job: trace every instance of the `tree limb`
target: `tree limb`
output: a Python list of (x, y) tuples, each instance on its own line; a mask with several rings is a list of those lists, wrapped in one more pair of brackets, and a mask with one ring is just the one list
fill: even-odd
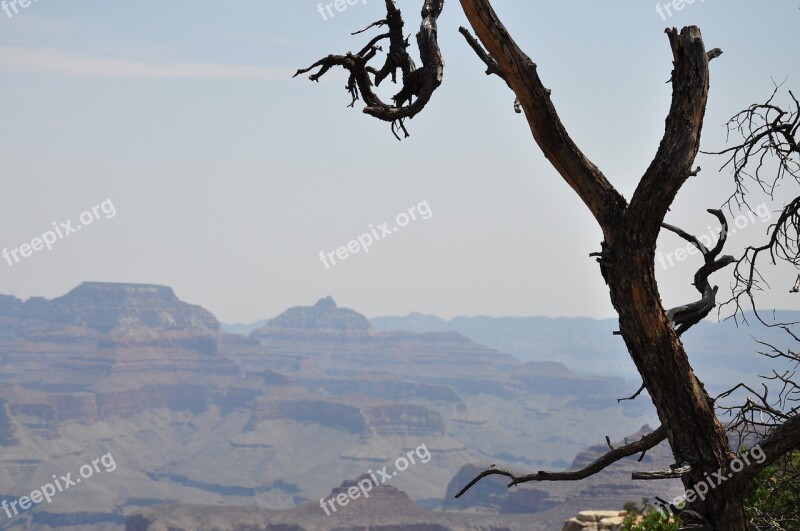
[[(483, 62), (487, 66), (486, 75), (496, 75), (504, 81), (508, 87), (513, 89), (509, 83), (506, 77), (495, 60), (486, 52), (480, 44), (470, 33), (467, 29), (463, 27), (459, 27), (459, 31), (464, 37), (468, 44)], [(514, 102), (514, 109), (515, 113), (523, 113), (518, 98)]]
[[(765, 326), (772, 327), (796, 323), (768, 323), (761, 316), (756, 307), (754, 292), (762, 290), (761, 285), (765, 283), (757, 267), (758, 260), (762, 253), (768, 255), (769, 262), (774, 266), (779, 258), (800, 270), (800, 197), (796, 197), (784, 207), (776, 222), (770, 226), (768, 241), (761, 246), (748, 246), (740, 257), (735, 260), (733, 293), (731, 298), (723, 304), (734, 304), (734, 317), (742, 312), (742, 298), (748, 301), (757, 319)], [(746, 321), (745, 316), (741, 315), (742, 319)]]
[(632, 197), (629, 210), (629, 219), (637, 220), (636, 233), (644, 247), (654, 244), (664, 217), (678, 191), (692, 172), (691, 166), (698, 152), (704, 114), (708, 98), (709, 78), (708, 63), (711, 57), (706, 53), (700, 31), (697, 27), (692, 26), (681, 29), (680, 35), (674, 27), (666, 30), (674, 56), (674, 69), (672, 73), (672, 103), (666, 122), (665, 131), (656, 155), (640, 181)]
[(625, 208), (626, 202), (596, 166), (590, 161), (575, 144), (561, 122), (550, 98), (550, 90), (546, 89), (539, 78), (536, 65), (517, 45), (497, 16), (488, 0), (461, 0), (462, 7), (479, 40), (496, 63), (504, 78), (516, 95), (528, 121), (534, 139), (549, 161), (568, 184), (575, 190), (605, 231), (615, 216)]
[(721, 231), (717, 242), (713, 249), (709, 250), (698, 238), (676, 227), (662, 222), (662, 226), (694, 245), (702, 254), (705, 263), (695, 272), (693, 284), (702, 296), (700, 300), (684, 305), (679, 306), (666, 311), (666, 315), (673, 323), (679, 336), (706, 317), (716, 305), (717, 286), (712, 287), (709, 281), (710, 275), (735, 261), (734, 257), (727, 255), (717, 258), (722, 250), (727, 239), (728, 225), (725, 217), (721, 210), (709, 208), (708, 212), (717, 217), (721, 225)]
[(465, 493), (480, 480), (491, 475), (502, 475), (512, 479), (507, 486), (511, 487), (523, 483), (534, 481), (569, 481), (580, 480), (595, 474), (612, 464), (624, 458), (650, 449), (666, 439), (666, 431), (663, 427), (659, 428), (638, 440), (613, 449), (585, 467), (577, 471), (555, 472), (540, 471), (536, 473), (522, 476), (518, 476), (512, 472), (504, 469), (494, 468), (488, 468), (480, 473), (454, 496), (458, 498)]
[[(742, 137), (741, 143), (720, 151), (704, 152), (715, 155), (724, 155), (728, 157), (721, 169), (730, 167), (733, 174), (736, 190), (727, 202), (735, 201), (739, 205), (748, 205), (745, 196), (747, 192), (746, 183), (750, 181), (754, 183), (765, 193), (771, 196), (779, 182), (785, 177), (790, 177), (796, 181), (800, 180), (800, 139), (798, 135), (800, 128), (800, 102), (791, 90), (787, 92), (790, 98), (788, 106), (779, 106), (775, 101), (778, 92), (782, 85), (773, 82), (774, 88), (769, 98), (764, 103), (752, 105), (734, 115), (727, 123), (728, 140), (732, 132)], [(763, 171), (771, 172), (774, 167), (766, 163), (770, 159), (777, 159), (778, 165), (774, 178), (764, 176)], [(751, 163), (755, 163), (755, 168), (750, 168)]]
[(729, 487), (735, 492), (741, 489), (760, 472), (788, 452), (794, 450), (800, 450), (800, 415), (796, 414), (770, 431), (758, 444), (765, 457), (762, 462), (752, 462), (741, 471), (733, 476), (733, 481)]
[(631, 396), (617, 399), (618, 403), (622, 401), (631, 401), (638, 397), (646, 388), (645, 384), (643, 383), (642, 383), (638, 390), (632, 395)]
[[(351, 107), (360, 97), (366, 103), (363, 112), (384, 121), (392, 122), (392, 130), (401, 129), (408, 136), (403, 123), (405, 118), (412, 118), (424, 108), (434, 92), (442, 84), (444, 63), (438, 44), (437, 20), (443, 8), (444, 0), (425, 0), (421, 11), (422, 21), (416, 38), (423, 67), (418, 69), (407, 52), (408, 42), (403, 35), (403, 19), (393, 0), (385, 0), (387, 15), (386, 19), (373, 23), (361, 32), (372, 27), (387, 25), (390, 32), (375, 37), (359, 53), (348, 52), (344, 55), (329, 55), (306, 68), (298, 70), (293, 77), (318, 69), (309, 79), (316, 82), (333, 67), (338, 66), (347, 70), (350, 74), (346, 87), (352, 98)], [(402, 72), (402, 89), (392, 97), (393, 104), (386, 103), (373, 91), (373, 82), (369, 75), (374, 76), (374, 86), (379, 86), (382, 81), (390, 76), (395, 83), (397, 70)], [(389, 49), (384, 66), (379, 71), (368, 65), (380, 49), (376, 43), (389, 38)]]
[(665, 470), (644, 472), (633, 472), (631, 479), (636, 480), (658, 480), (680, 478), (692, 470), (692, 466), (687, 463), (683, 463), (682, 465)]

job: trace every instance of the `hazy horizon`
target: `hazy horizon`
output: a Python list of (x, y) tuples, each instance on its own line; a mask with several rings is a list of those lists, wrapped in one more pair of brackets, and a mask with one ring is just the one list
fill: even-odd
[[(448, 319), (458, 315), (615, 317), (605, 285), (590, 252), (599, 250), (601, 234), (585, 207), (537, 149), (523, 117), (513, 112), (513, 95), (499, 79), (490, 76), (456, 30), (467, 23), (458, 3), (448, 2), (438, 24), (446, 64), (444, 82), (425, 111), (407, 124), (412, 137), (398, 143), (385, 125), (350, 107), (342, 72), (331, 73), (319, 84), (290, 75), (329, 53), (361, 48), (370, 36), (349, 34), (384, 16), (382, 2), (360, 2), (323, 19), (315, 1), (218, 2), (57, 2), (38, 0), (9, 17), (0, 10), (0, 96), (5, 104), (0, 136), (0, 169), (9, 186), (0, 199), (0, 253), (0, 292), (20, 297), (58, 297), (84, 280), (170, 285), (183, 300), (204, 306), (225, 323), (250, 323), (330, 294), (341, 305), (371, 316), (402, 315), (415, 311)], [(797, 3), (694, 2), (665, 20), (651, 4), (628, 0), (614, 4), (535, 3), (495, 1), (499, 16), (534, 62), (574, 140), (628, 199), (659, 145), (670, 100), (671, 51), (663, 28), (698, 24), (708, 49), (719, 47), (725, 53), (711, 63), (711, 89), (701, 149), (725, 148), (724, 123), (734, 112), (769, 97), (775, 81), (800, 92), (800, 67), (786, 50), (797, 49)], [(718, 207), (732, 192), (732, 179), (719, 157), (699, 156), (696, 164), (704, 169), (683, 188), (666, 220), (700, 236), (714, 231), (706, 209)], [(656, 262), (665, 307), (696, 300), (691, 278), (699, 262), (691, 256), (666, 267)], [(798, 297), (788, 294), (797, 272), (781, 267), (769, 275), (773, 290), (760, 298), (762, 308), (796, 309)], [(392, 226), (402, 212), (409, 221), (364, 252), (337, 259), (335, 251), (389, 221)], [(726, 253), (735, 255), (745, 242), (761, 242), (769, 223), (753, 215), (731, 239)], [(20, 257), (20, 249), (48, 231), (61, 230), (71, 220), (73, 230), (45, 248)], [(419, 28), (418, 1), (399, 0), (410, 35)], [(658, 245), (665, 256), (684, 246), (675, 235), (663, 234)], [(723, 300), (731, 275), (729, 267), (711, 277)], [(797, 195), (791, 186), (782, 187), (778, 201)], [(766, 199), (755, 194), (754, 210)]]

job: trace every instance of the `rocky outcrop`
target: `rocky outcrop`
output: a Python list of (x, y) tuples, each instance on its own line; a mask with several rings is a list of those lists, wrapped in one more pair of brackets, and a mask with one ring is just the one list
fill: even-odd
[(364, 316), (352, 310), (344, 308), (338, 308), (334, 300), (330, 297), (325, 297), (312, 306), (308, 307), (300, 306), (290, 308), (261, 327), (251, 332), (249, 337), (257, 339), (285, 335), (295, 336), (298, 334), (312, 331), (317, 334), (351, 336), (355, 337), (369, 334), (372, 330), (372, 326)]
[(30, 436), (56, 440), (64, 423), (75, 422), (89, 424), (114, 417), (129, 417), (151, 409), (164, 408), (173, 411), (201, 412), (217, 399), (218, 389), (227, 386), (240, 375), (241, 369), (219, 351), (220, 323), (206, 309), (180, 301), (169, 287), (152, 285), (85, 282), (62, 297), (49, 300), (37, 297), (24, 301), (8, 296), (0, 296), (0, 358), (4, 363), (0, 378), (0, 399), (4, 404), (0, 413), (0, 422), (8, 426), (4, 435), (9, 443), (22, 431)]
[[(607, 500), (619, 495), (610, 479), (590, 484), (592, 493), (571, 500), (563, 487), (532, 485), (508, 491), (502, 480), (485, 500), (460, 499), (448, 509), (496, 513), (479, 517), (424, 510), (397, 489), (403, 489), (427, 508), (438, 508), (453, 472), (468, 463), (497, 462), (497, 466), (550, 467), (555, 459), (572, 459), (576, 442), (599, 428), (578, 408), (566, 407), (575, 376), (558, 364), (523, 364), (512, 357), (477, 344), (454, 332), (375, 332), (364, 317), (325, 298), (312, 307), (294, 307), (247, 337), (227, 335), (207, 310), (179, 301), (169, 287), (86, 282), (57, 300), (0, 298), (0, 441), (6, 447), (0, 458), (0, 490), (15, 498), (37, 487), (55, 472), (74, 472), (95, 457), (113, 451), (120, 471), (101, 475), (47, 508), (55, 513), (68, 506), (67, 521), (99, 531), (95, 510), (121, 515), (121, 509), (187, 501), (207, 506), (152, 508), (127, 521), (134, 528), (198, 529), (198, 522), (221, 529), (455, 530), (459, 529), (532, 530), (539, 521), (558, 526), (579, 507), (619, 507)], [(368, 470), (375, 470), (425, 443), (433, 458), (400, 475), (361, 506), (356, 502), (328, 518), (316, 503), (297, 505), (325, 494), (330, 485)], [(528, 385), (529, 378), (559, 379), (559, 395), (554, 401)], [(613, 421), (630, 427), (613, 398)], [(632, 491), (622, 502), (642, 497)], [(564, 504), (569, 513), (553, 513)]]
[(251, 429), (256, 422), (264, 420), (274, 420), (283, 419), (309, 423), (338, 428), (351, 433), (360, 434), (364, 432), (366, 425), (365, 420), (359, 408), (345, 404), (320, 400), (277, 400), (263, 402), (253, 414), (252, 420), (247, 429)]
[[(506, 396), (512, 396), (515, 390), (525, 392), (525, 385), (512, 379), (510, 373), (523, 365), (513, 357), (476, 344), (457, 333), (451, 332), (418, 334), (403, 332), (375, 332), (365, 317), (351, 310), (338, 308), (332, 299), (326, 298), (309, 307), (293, 307), (250, 334), (250, 339), (258, 340), (261, 349), (226, 341), (226, 351), (248, 371), (257, 371), (266, 369), (285, 370), (298, 365), (301, 359), (311, 360), (329, 377), (333, 375), (343, 377), (357, 376), (361, 378), (366, 373), (389, 373), (402, 377), (413, 375), (419, 381), (420, 373), (428, 374), (425, 383), (451, 386), (458, 391), (475, 392), (497, 389)], [(480, 381), (485, 389), (479, 389), (474, 376), (479, 373), (483, 375)]]
[[(541, 531), (546, 527), (525, 517), (508, 515), (458, 514), (435, 512), (424, 509), (410, 499), (406, 493), (386, 483), (361, 492), (357, 482), (370, 479), (367, 474), (359, 478), (344, 481), (324, 498), (327, 510), (323, 509), (321, 501), (313, 501), (285, 511), (275, 511), (245, 507), (216, 507), (185, 505), (162, 505), (139, 510), (126, 517), (126, 531), (137, 531), (213, 529), (219, 531), (431, 531)], [(337, 503), (337, 498), (345, 503)]]
[(170, 287), (145, 284), (126, 284), (91, 282), (84, 282), (62, 297), (50, 300), (39, 297), (33, 297), (24, 302), (11, 296), (0, 295), (0, 319), (15, 319), (33, 326), (36, 321), (56, 325), (85, 327), (105, 334), (116, 328), (127, 328), (142, 327), (155, 330), (197, 329), (216, 333), (220, 328), (219, 322), (211, 313), (201, 307), (185, 303), (178, 299)]
[[(193, 380), (199, 372), (231, 376), (240, 374), (240, 369), (219, 351), (220, 324), (215, 317), (203, 308), (185, 303), (177, 298), (171, 288), (154, 285), (85, 282), (65, 295), (51, 300), (35, 297), (23, 302), (13, 297), (0, 295), (0, 350), (10, 371), (3, 379), (47, 392), (70, 391), (105, 391), (160, 382), (172, 383), (183, 378)], [(58, 367), (57, 373), (42, 374), (44, 367)]]
[(382, 436), (397, 435), (409, 435), (417, 437), (425, 437), (445, 434), (445, 423), (441, 416), (436, 412), (426, 407), (417, 405), (393, 404), (389, 405), (368, 407), (363, 411), (366, 421), (373, 434)]
[(309, 399), (287, 400), (268, 399), (260, 401), (246, 429), (251, 430), (258, 422), (268, 420), (290, 420), (340, 429), (353, 434), (379, 436), (407, 436), (422, 437), (443, 436), (445, 432), (445, 422), (438, 413), (426, 407), (418, 405), (397, 404), (363, 407), (342, 402)]
[(591, 511), (581, 511), (577, 516), (566, 521), (562, 531), (621, 531), (623, 521), (627, 511), (601, 511), (593, 510)]

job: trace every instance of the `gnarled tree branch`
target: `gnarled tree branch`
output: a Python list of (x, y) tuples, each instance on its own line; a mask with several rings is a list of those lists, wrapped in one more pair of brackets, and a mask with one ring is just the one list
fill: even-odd
[(626, 201), (614, 188), (598, 168), (589, 160), (575, 144), (561, 122), (550, 97), (550, 91), (546, 89), (538, 75), (536, 64), (519, 48), (497, 16), (488, 0), (461, 0), (462, 8), (481, 42), (516, 95), (528, 121), (533, 137), (549, 161), (568, 184), (575, 190), (605, 231), (612, 221), (626, 206)]
[(666, 315), (675, 325), (677, 333), (681, 335), (692, 326), (707, 316), (716, 305), (717, 286), (712, 287), (709, 281), (710, 275), (736, 261), (732, 256), (728, 255), (717, 258), (727, 239), (728, 227), (726, 219), (721, 210), (709, 208), (708, 212), (717, 217), (721, 225), (721, 231), (717, 242), (714, 248), (710, 250), (694, 236), (676, 227), (666, 223), (662, 223), (663, 227), (678, 235), (695, 246), (702, 254), (705, 263), (695, 272), (693, 284), (703, 297), (698, 301), (667, 310)]
[[(729, 167), (733, 174), (736, 190), (729, 200), (741, 205), (746, 205), (747, 182), (752, 182), (764, 192), (771, 196), (779, 182), (786, 177), (792, 178), (796, 181), (800, 181), (800, 139), (797, 134), (800, 130), (800, 103), (791, 90), (788, 92), (790, 99), (788, 107), (779, 105), (774, 101), (782, 84), (774, 84), (773, 94), (763, 103), (752, 105), (734, 115), (727, 123), (728, 140), (732, 132), (742, 137), (742, 142), (720, 151), (705, 152), (709, 154), (728, 156), (722, 168)], [(777, 171), (773, 177), (764, 176), (764, 172), (773, 170), (767, 162), (771, 159), (778, 161)], [(751, 168), (751, 164), (755, 164), (755, 169)]]
[(692, 165), (698, 152), (704, 114), (708, 98), (709, 78), (708, 61), (720, 54), (708, 55), (705, 50), (699, 29), (695, 27), (685, 27), (679, 34), (675, 28), (666, 30), (673, 51), (674, 67), (672, 74), (672, 98), (671, 107), (666, 121), (665, 132), (656, 155), (640, 181), (632, 197), (629, 212), (630, 219), (642, 220), (636, 226), (636, 235), (642, 239), (642, 246), (648, 246), (654, 243), (659, 231), (661, 222), (678, 191), (693, 172)]
[(455, 495), (457, 499), (483, 478), (492, 475), (502, 475), (512, 479), (507, 486), (511, 487), (523, 483), (534, 481), (571, 481), (583, 479), (597, 473), (617, 461), (635, 454), (645, 452), (666, 439), (666, 432), (663, 427), (659, 428), (638, 440), (613, 449), (585, 467), (579, 470), (562, 472), (552, 472), (540, 471), (536, 473), (519, 476), (509, 470), (497, 468), (488, 468), (480, 473)]
[[(361, 97), (366, 105), (362, 112), (391, 123), (396, 137), (395, 127), (401, 129), (408, 136), (403, 123), (405, 118), (412, 118), (424, 108), (434, 92), (442, 84), (444, 63), (438, 43), (437, 20), (443, 8), (444, 0), (425, 0), (421, 13), (422, 21), (416, 38), (422, 64), (418, 70), (407, 51), (409, 45), (407, 39), (403, 37), (403, 19), (393, 0), (385, 0), (387, 13), (386, 19), (374, 23), (362, 30), (387, 25), (389, 31), (374, 38), (358, 53), (348, 52), (344, 55), (330, 55), (295, 73), (294, 77), (318, 69), (308, 78), (316, 82), (333, 67), (338, 66), (347, 70), (350, 74), (346, 88), (351, 95), (351, 107)], [(375, 92), (372, 85), (377, 86), (390, 75), (394, 83), (399, 69), (402, 77), (401, 90), (392, 97), (393, 104), (385, 103)], [(368, 65), (380, 49), (376, 43), (389, 38), (389, 49), (383, 68), (377, 70)]]

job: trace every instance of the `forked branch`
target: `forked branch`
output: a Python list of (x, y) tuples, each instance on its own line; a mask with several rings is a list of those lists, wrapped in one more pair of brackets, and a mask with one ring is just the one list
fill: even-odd
[(704, 258), (704, 264), (695, 272), (693, 284), (703, 297), (697, 301), (667, 310), (666, 315), (673, 323), (678, 334), (681, 335), (692, 326), (707, 316), (716, 305), (717, 286), (712, 287), (709, 281), (710, 275), (736, 261), (731, 255), (725, 255), (717, 258), (722, 250), (727, 239), (728, 229), (727, 221), (721, 210), (715, 209), (706, 210), (720, 221), (721, 231), (717, 242), (713, 248), (709, 250), (698, 238), (676, 227), (666, 223), (662, 223), (662, 227), (676, 234), (696, 247)]
[[(729, 200), (746, 205), (747, 182), (753, 183), (764, 192), (771, 196), (780, 181), (787, 177), (800, 181), (800, 102), (790, 89), (788, 106), (777, 105), (776, 98), (782, 85), (774, 84), (774, 90), (766, 102), (752, 105), (734, 115), (727, 123), (728, 140), (732, 133), (741, 137), (741, 142), (726, 149), (707, 154), (722, 155), (727, 156), (722, 168), (730, 168), (733, 174), (736, 190)], [(777, 160), (777, 172), (768, 161)], [(773, 175), (767, 175), (775, 170)]]
[[(718, 240), (711, 250), (695, 236), (675, 226), (662, 222), (662, 227), (676, 234), (697, 248), (704, 260), (703, 265), (695, 272), (693, 284), (701, 294), (701, 298), (694, 302), (669, 309), (665, 312), (667, 317), (672, 323), (679, 336), (706, 317), (716, 305), (716, 295), (718, 291), (718, 286), (711, 286), (709, 279), (710, 275), (735, 261), (732, 256), (725, 255), (718, 258), (727, 240), (728, 230), (727, 220), (721, 210), (715, 209), (706, 210), (719, 220), (721, 227)], [(644, 383), (632, 396), (618, 399), (618, 402), (636, 399), (646, 387)]]
[(795, 323), (768, 323), (760, 316), (755, 303), (754, 292), (763, 290), (762, 285), (767, 284), (758, 269), (758, 261), (762, 254), (766, 254), (770, 264), (775, 265), (779, 260), (793, 265), (796, 269), (800, 269), (800, 196), (795, 198), (784, 207), (775, 223), (769, 227), (769, 240), (763, 245), (746, 247), (743, 253), (736, 261), (731, 298), (724, 304), (734, 304), (734, 317), (740, 315), (746, 320), (742, 312), (742, 300), (751, 307), (757, 319), (766, 326), (781, 326)]
[(461, 0), (462, 7), (485, 52), (469, 39), (470, 44), (492, 73), (499, 69), (500, 75), (514, 92), (525, 115), (534, 138), (541, 150), (559, 174), (577, 193), (598, 221), (605, 233), (628, 204), (602, 173), (583, 153), (574, 142), (564, 127), (550, 98), (550, 90), (545, 88), (538, 74), (536, 65), (519, 47), (500, 20), (488, 0)]
[(694, 26), (683, 28), (680, 33), (674, 28), (666, 30), (674, 56), (674, 67), (671, 78), (672, 86), (672, 100), (670, 110), (666, 120), (665, 131), (656, 155), (640, 181), (631, 199), (630, 218), (637, 220), (636, 232), (645, 247), (655, 242), (663, 220), (678, 191), (689, 177), (697, 172), (692, 171), (692, 165), (699, 149), (699, 143), (708, 96), (709, 78), (708, 62), (722, 53), (718, 49), (706, 54), (699, 29)]
[[(752, 105), (736, 114), (727, 123), (728, 137), (735, 134), (742, 138), (740, 142), (724, 150), (708, 153), (727, 157), (722, 168), (730, 168), (733, 174), (736, 189), (727, 202), (729, 206), (734, 202), (739, 206), (748, 206), (745, 198), (748, 183), (753, 183), (771, 198), (779, 183), (788, 178), (800, 184), (800, 102), (792, 91), (788, 91), (788, 105), (779, 105), (776, 100), (781, 86), (776, 83), (771, 95), (764, 103)], [(757, 319), (766, 326), (779, 326), (786, 323), (767, 323), (759, 316), (754, 299), (754, 292), (759, 291), (766, 282), (758, 269), (758, 261), (762, 254), (768, 254), (770, 263), (774, 265), (779, 258), (800, 270), (800, 197), (796, 197), (784, 206), (778, 219), (770, 228), (768, 241), (760, 246), (748, 246), (736, 263), (732, 298), (725, 303), (734, 305), (734, 316), (743, 315), (742, 299), (748, 301)]]

